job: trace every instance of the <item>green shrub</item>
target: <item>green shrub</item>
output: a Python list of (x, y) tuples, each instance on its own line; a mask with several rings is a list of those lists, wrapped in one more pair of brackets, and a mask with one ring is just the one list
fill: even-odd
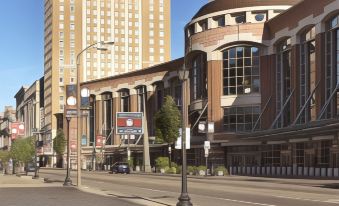
[(176, 174), (181, 174), (182, 168), (182, 166), (180, 165), (176, 165)]
[(172, 168), (168, 168), (166, 171), (167, 174), (176, 174), (176, 167), (170, 167)]
[(167, 157), (158, 157), (155, 161), (157, 169), (159, 169), (159, 170), (163, 168), (164, 169), (165, 167), (169, 167), (169, 158)]
[(187, 173), (190, 174), (190, 173), (195, 174), (197, 170), (198, 169), (194, 166), (188, 166), (187, 169)]
[(205, 171), (206, 171), (207, 167), (202, 165), (201, 165), (197, 167), (197, 171), (202, 171), (200, 170)]
[(218, 171), (221, 171), (225, 174), (223, 175), (228, 175), (228, 172), (226, 168), (224, 167), (226, 166), (219, 166), (214, 170), (216, 176), (217, 175)]

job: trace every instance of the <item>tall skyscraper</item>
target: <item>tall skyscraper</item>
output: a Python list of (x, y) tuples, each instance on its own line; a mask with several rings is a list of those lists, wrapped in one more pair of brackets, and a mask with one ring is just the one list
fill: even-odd
[(62, 126), (62, 118), (58, 120), (58, 114), (63, 113), (65, 102), (65, 84), (76, 84), (76, 56), (86, 47), (96, 42), (103, 41), (115, 41), (114, 45), (108, 47), (107, 51), (101, 51), (94, 48), (90, 49), (81, 55), (80, 69), (82, 81), (87, 81), (120, 74), (141, 69), (170, 60), (170, 0), (45, 0), (45, 63), (44, 67), (45, 117), (45, 124), (46, 138), (50, 140), (55, 136), (57, 128)]

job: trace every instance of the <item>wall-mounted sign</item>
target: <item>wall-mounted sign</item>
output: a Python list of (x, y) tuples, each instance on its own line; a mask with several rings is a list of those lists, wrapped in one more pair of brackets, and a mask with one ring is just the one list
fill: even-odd
[(139, 112), (118, 112), (116, 115), (116, 133), (119, 134), (131, 134), (138, 135), (143, 134), (143, 123), (142, 121), (143, 113)]

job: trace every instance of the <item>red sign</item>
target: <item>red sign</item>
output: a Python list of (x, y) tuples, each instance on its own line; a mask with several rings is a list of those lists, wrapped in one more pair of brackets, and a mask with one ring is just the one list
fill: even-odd
[(102, 147), (103, 145), (103, 141), (104, 137), (101, 135), (97, 135), (96, 138), (96, 147)]
[(25, 130), (24, 123), (20, 122), (22, 123), (17, 122), (13, 122), (12, 124), (11, 122), (11, 139), (13, 140), (17, 138), (17, 136), (23, 136), (25, 134)]
[(116, 133), (119, 134), (131, 134), (138, 135), (143, 134), (143, 124), (142, 119), (143, 117), (143, 113), (139, 112), (118, 112), (116, 115)]

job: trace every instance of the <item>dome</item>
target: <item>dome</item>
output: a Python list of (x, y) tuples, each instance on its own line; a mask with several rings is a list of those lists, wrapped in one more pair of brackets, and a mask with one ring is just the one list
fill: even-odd
[(265, 6), (286, 5), (294, 5), (302, 0), (215, 0), (208, 3), (201, 8), (195, 15), (192, 19), (194, 19), (205, 15), (208, 14), (220, 11), (238, 8), (248, 7), (261, 6)]

